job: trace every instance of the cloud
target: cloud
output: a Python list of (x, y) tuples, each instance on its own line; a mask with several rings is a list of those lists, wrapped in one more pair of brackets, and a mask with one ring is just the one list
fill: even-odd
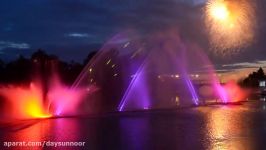
[(256, 70), (261, 67), (264, 68), (266, 68), (266, 60), (256, 60), (254, 61), (247, 61), (239, 62), (235, 62), (224, 64), (217, 64), (215, 65), (215, 69), (217, 73), (223, 73), (228, 74), (237, 72), (245, 70), (245, 74), (249, 74), (252, 70)]
[(232, 68), (255, 68), (262, 67), (266, 66), (266, 61), (259, 61), (255, 62), (245, 62), (237, 63), (222, 65), (223, 67)]
[(22, 49), (29, 49), (30, 47), (30, 45), (26, 43), (18, 43), (7, 41), (0, 41), (0, 50), (2, 50), (7, 48)]
[(65, 35), (68, 37), (79, 38), (86, 38), (90, 36), (86, 33), (70, 33)]

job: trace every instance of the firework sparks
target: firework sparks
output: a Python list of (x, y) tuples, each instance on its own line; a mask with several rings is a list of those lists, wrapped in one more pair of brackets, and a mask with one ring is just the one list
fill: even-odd
[(208, 0), (206, 7), (206, 24), (209, 32), (210, 42), (212, 46), (215, 50), (220, 50), (216, 52), (230, 53), (234, 50), (238, 50), (243, 47), (247, 46), (253, 42), (255, 34), (254, 29), (256, 22), (254, 8), (254, 1), (252, 4), (251, 0)]

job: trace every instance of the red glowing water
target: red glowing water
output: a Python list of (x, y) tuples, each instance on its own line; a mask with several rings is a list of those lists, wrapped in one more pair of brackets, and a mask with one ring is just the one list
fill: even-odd
[(43, 93), (39, 85), (35, 83), (31, 83), (28, 87), (16, 86), (13, 85), (0, 88), (0, 95), (4, 97), (4, 98), (10, 105), (6, 112), (4, 112), (6, 117), (7, 116), (10, 120), (10, 118), (22, 119), (20, 118), (42, 118), (51, 117), (51, 114), (45, 110), (45, 107), (43, 103)]
[(233, 81), (230, 81), (223, 86), (224, 90), (226, 94), (227, 100), (228, 98), (228, 102), (235, 102), (244, 101), (249, 95), (251, 91), (248, 89), (244, 89), (239, 86), (236, 82), (232, 80)]
[(74, 114), (74, 112), (78, 107), (86, 91), (82, 89), (72, 89), (62, 84), (57, 76), (52, 76), (51, 81), (48, 87), (48, 92), (44, 94), (41, 82), (33, 82), (29, 84), (31, 85), (26, 86), (22, 86), (14, 85), (4, 86), (0, 87), (0, 95), (5, 101), (6, 105), (8, 108), (1, 114), (2, 118), (15, 119), (22, 119), (43, 118), (47, 118), (55, 116), (59, 116), (67, 114)]

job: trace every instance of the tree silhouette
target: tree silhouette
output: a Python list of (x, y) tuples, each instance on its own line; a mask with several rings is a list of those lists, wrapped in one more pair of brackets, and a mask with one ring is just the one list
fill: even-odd
[(240, 85), (245, 86), (243, 87), (248, 87), (257, 88), (259, 85), (259, 81), (262, 80), (266, 80), (266, 77), (264, 72), (262, 68), (261, 67), (256, 71), (258, 72), (254, 72), (250, 74), (248, 74), (250, 75), (241, 82), (240, 81)]
[(96, 51), (89, 53), (88, 55), (83, 62), (83, 64), (73, 61), (67, 62), (60, 60), (57, 56), (48, 54), (43, 50), (39, 49), (31, 55), (30, 59), (28, 59), (21, 55), (16, 59), (13, 61), (6, 63), (0, 59), (0, 83), (3, 84), (22, 84), (29, 83), (37, 77), (41, 79), (44, 83), (45, 86), (46, 82), (53, 72), (56, 71), (62, 79), (63, 82), (69, 85), (71, 85), (80, 73), (84, 67), (92, 58), (96, 53)]

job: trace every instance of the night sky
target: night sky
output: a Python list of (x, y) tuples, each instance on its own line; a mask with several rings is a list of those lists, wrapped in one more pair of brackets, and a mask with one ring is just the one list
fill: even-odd
[(101, 45), (113, 36), (128, 29), (134, 29), (144, 35), (175, 27), (179, 29), (186, 38), (198, 44), (210, 56), (218, 71), (222, 71), (234, 73), (238, 70), (242, 70), (248, 68), (254, 69), (260, 66), (266, 66), (266, 19), (265, 15), (266, 5), (266, 1), (261, 0), (257, 0), (256, 14), (258, 23), (255, 43), (248, 47), (239, 54), (235, 54), (225, 58), (214, 55), (209, 52), (208, 40), (204, 23), (203, 11), (205, 0), (25, 0), (1, 0), (0, 5), (0, 59), (7, 61), (17, 58), (20, 53), (27, 57), (38, 48), (44, 49), (50, 54), (54, 54), (67, 61), (72, 60), (81, 62), (90, 51), (99, 49)]

